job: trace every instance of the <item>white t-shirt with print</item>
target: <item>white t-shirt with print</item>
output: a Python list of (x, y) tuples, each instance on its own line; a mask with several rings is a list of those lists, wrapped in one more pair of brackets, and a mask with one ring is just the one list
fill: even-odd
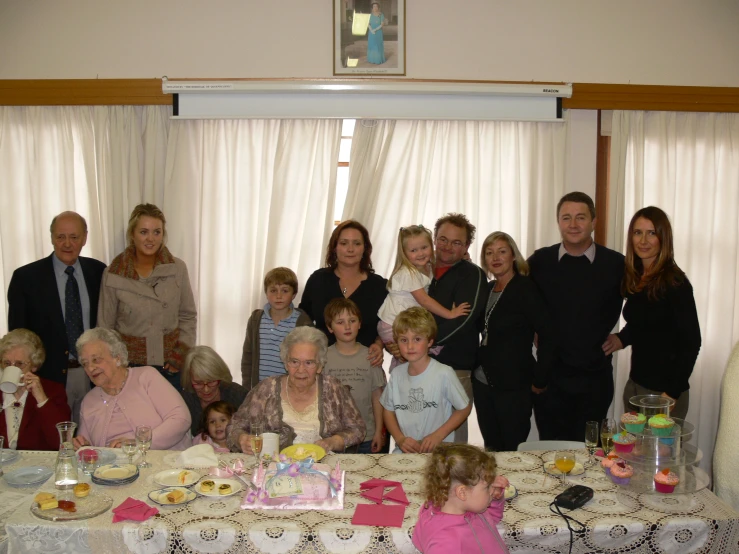
[[(469, 403), (469, 399), (454, 370), (450, 367), (431, 358), (428, 367), (419, 375), (412, 376), (408, 374), (408, 363), (401, 364), (395, 368), (381, 397), (381, 403), (385, 409), (395, 412), (402, 433), (419, 441), (439, 428), (450, 418), (452, 411), (466, 408)], [(444, 442), (454, 442), (454, 431), (445, 438)]]

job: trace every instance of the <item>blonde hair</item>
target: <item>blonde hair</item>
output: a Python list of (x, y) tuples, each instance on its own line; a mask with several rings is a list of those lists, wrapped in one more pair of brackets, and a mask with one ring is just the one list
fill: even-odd
[(529, 264), (522, 255), (515, 241), (511, 236), (504, 232), (500, 231), (491, 233), (487, 236), (482, 244), (480, 258), (480, 265), (483, 269), (488, 277), (492, 276), (486, 265), (485, 254), (485, 250), (497, 240), (501, 240), (507, 243), (514, 256), (514, 271), (520, 275), (527, 276), (529, 273)]
[(399, 313), (394, 320), (392, 328), (394, 340), (397, 342), (399, 336), (405, 333), (409, 330), (423, 336), (429, 340), (435, 340), (438, 331), (438, 327), (432, 314), (427, 310), (421, 307), (413, 307)]
[(167, 244), (166, 220), (162, 211), (155, 205), (147, 203), (137, 205), (130, 214), (126, 235), (127, 241), (130, 246), (134, 244), (133, 239), (133, 235), (136, 227), (141, 217), (146, 216), (161, 220), (162, 224), (162, 231), (163, 233), (162, 248)]
[(0, 341), (0, 357), (4, 356), (7, 351), (16, 347), (21, 347), (25, 348), (31, 364), (34, 368), (38, 368), (45, 362), (45, 350), (40, 337), (30, 330), (22, 328), (18, 328), (7, 333)]
[(468, 444), (442, 443), (434, 449), (424, 471), (424, 490), (426, 501), (436, 508), (441, 509), (448, 499), (452, 486), (456, 483), (469, 487), (475, 486), (481, 479), (491, 485), (496, 477), (497, 465), (494, 456), (477, 447)]
[(396, 262), (395, 266), (387, 283), (388, 290), (390, 290), (393, 277), (403, 268), (413, 272), (419, 273), (419, 271), (411, 262), (408, 258), (405, 252), (406, 243), (410, 239), (420, 236), (424, 236), (428, 239), (431, 250), (431, 257), (430, 261), (433, 266), (435, 261), (434, 257), (433, 238), (430, 231), (422, 225), (412, 225), (407, 227), (401, 227), (398, 233), (397, 240)]
[(232, 382), (232, 375), (227, 365), (220, 355), (213, 348), (203, 345), (190, 348), (185, 356), (181, 373), (181, 384), (184, 390), (193, 391), (192, 382), (194, 375), (197, 375), (197, 380), (208, 381), (220, 380), (223, 383), (228, 384)]

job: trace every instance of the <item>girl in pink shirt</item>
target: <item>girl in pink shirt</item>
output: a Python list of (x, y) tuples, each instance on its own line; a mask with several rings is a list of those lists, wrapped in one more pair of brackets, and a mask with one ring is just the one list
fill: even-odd
[(229, 451), (226, 441), (226, 429), (232, 418), (235, 408), (230, 404), (223, 401), (216, 401), (211, 403), (204, 409), (201, 426), (203, 431), (195, 436), (193, 440), (193, 445), (202, 444), (209, 444), (213, 447), (215, 452), (225, 453)]
[(502, 519), (504, 507), (504, 491), (509, 482), (504, 476), (496, 476), (496, 462), (493, 456), (471, 445), (443, 443), (434, 449), (425, 472), (425, 490), (427, 501), (420, 509), (412, 540), (417, 549), (426, 554), (467, 554), (476, 552), (497, 554), (509, 552), (495, 526)]

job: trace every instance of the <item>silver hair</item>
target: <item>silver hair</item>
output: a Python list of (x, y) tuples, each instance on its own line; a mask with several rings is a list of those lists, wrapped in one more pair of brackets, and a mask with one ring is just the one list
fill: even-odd
[(79, 338), (76, 343), (76, 348), (78, 353), (89, 343), (95, 341), (102, 341), (108, 346), (111, 356), (118, 359), (122, 367), (128, 367), (128, 355), (127, 348), (120, 335), (117, 331), (99, 327), (97, 327), (84, 332)]
[(193, 390), (192, 385), (192, 380), (213, 381), (218, 380), (227, 384), (232, 382), (232, 376), (230, 371), (224, 360), (215, 350), (208, 346), (200, 345), (189, 349), (184, 359), (183, 367), (181, 373), (181, 385), (186, 390)]
[(319, 368), (323, 368), (327, 361), (328, 340), (325, 334), (316, 328), (307, 326), (299, 326), (294, 329), (285, 337), (280, 346), (280, 357), (283, 363), (286, 365), (290, 350), (297, 344), (311, 344), (315, 346), (317, 351), (317, 363)]

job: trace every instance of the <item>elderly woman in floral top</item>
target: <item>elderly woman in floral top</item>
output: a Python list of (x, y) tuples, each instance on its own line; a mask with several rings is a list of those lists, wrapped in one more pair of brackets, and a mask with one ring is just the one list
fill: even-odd
[(280, 347), (280, 356), (287, 370), (287, 375), (270, 377), (262, 381), (250, 391), (242, 405), (232, 418), (228, 433), (228, 445), (232, 450), (252, 454), (250, 424), (262, 424), (264, 432), (272, 432), (280, 434), (280, 449), (293, 444), (315, 443), (328, 451), (342, 452), (348, 447), (358, 444), (364, 439), (366, 427), (360, 412), (347, 388), (336, 378), (322, 374), (327, 354), (327, 339), (324, 333), (312, 327), (297, 327), (286, 336)]

